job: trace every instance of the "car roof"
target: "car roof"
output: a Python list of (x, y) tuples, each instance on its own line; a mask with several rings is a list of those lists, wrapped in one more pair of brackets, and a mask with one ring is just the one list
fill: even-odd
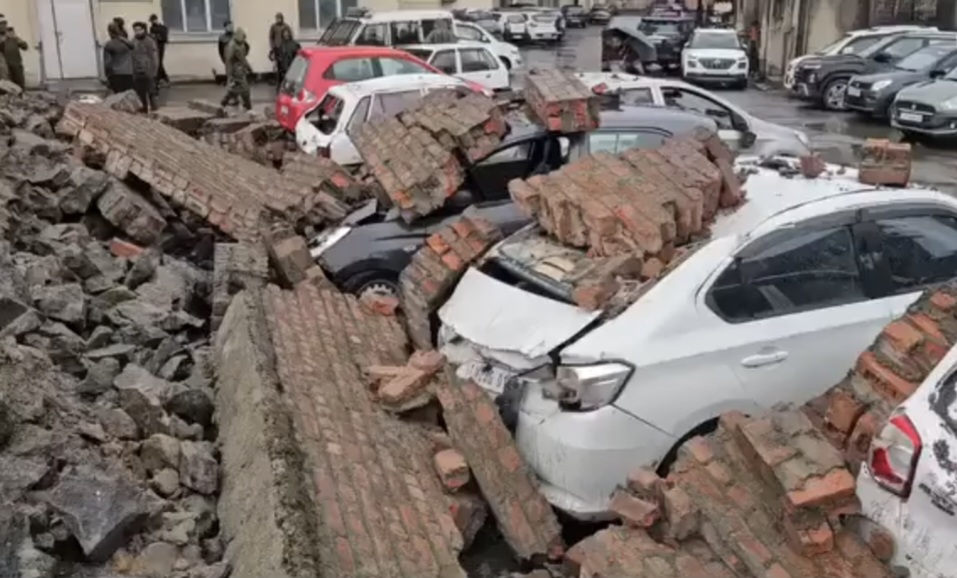
[[(645, 127), (657, 127), (673, 132), (686, 133), (700, 127), (716, 131), (716, 125), (713, 120), (705, 116), (690, 112), (651, 105), (645, 106), (624, 106), (616, 110), (600, 110), (600, 127), (598, 131), (606, 129), (621, 129)], [(510, 128), (510, 134), (502, 141), (502, 146), (521, 140), (546, 133), (545, 129), (538, 124), (530, 122), (526, 124), (511, 123)]]
[(459, 41), (457, 42), (441, 43), (421, 44), (403, 45), (403, 49), (408, 50), (412, 49), (436, 51), (442, 49), (467, 48), (488, 48), (490, 44), (478, 41)]
[(704, 91), (701, 87), (696, 86), (676, 78), (640, 76), (624, 73), (590, 72), (574, 73), (588, 87), (594, 86), (603, 83), (609, 84), (609, 89), (621, 88), (664, 87), (689, 88)]
[(341, 98), (348, 95), (359, 98), (372, 94), (394, 92), (421, 88), (441, 86), (461, 86), (465, 84), (460, 78), (439, 74), (404, 74), (382, 77), (337, 85), (329, 89), (329, 94)]
[(394, 11), (388, 11), (374, 12), (366, 16), (353, 19), (365, 22), (378, 22), (407, 21), (425, 19), (453, 19), (453, 15), (450, 11), (442, 10), (396, 10)]
[(693, 32), (693, 34), (703, 34), (738, 35), (737, 31), (733, 29), (719, 28), (696, 28)]
[(340, 46), (310, 46), (300, 48), (300, 53), (310, 59), (333, 58), (346, 56), (361, 55), (375, 56), (376, 55), (403, 56), (408, 57), (403, 51), (392, 47), (376, 46), (365, 46), (344, 45)]
[(848, 34), (852, 36), (856, 36), (876, 34), (886, 33), (900, 31), (917, 31), (924, 30), (933, 31), (940, 30), (935, 26), (911, 25), (886, 25), (884, 26), (878, 26), (850, 31)]

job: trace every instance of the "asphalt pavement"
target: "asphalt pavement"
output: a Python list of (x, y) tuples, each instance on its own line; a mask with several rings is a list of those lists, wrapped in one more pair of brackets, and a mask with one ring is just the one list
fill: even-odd
[[(867, 138), (900, 138), (892, 128), (881, 122), (864, 119), (853, 113), (834, 113), (815, 109), (790, 98), (781, 90), (761, 90), (753, 87), (746, 90), (720, 90), (720, 95), (762, 119), (806, 131), (814, 148), (829, 162), (850, 164), (856, 162), (859, 148)], [(558, 68), (581, 71), (598, 71), (600, 64), (600, 28), (592, 26), (584, 29), (569, 29), (563, 42), (558, 45), (521, 46), (526, 68)], [(917, 144), (914, 150), (914, 180), (939, 188), (957, 192), (957, 151)], [(178, 85), (169, 89), (164, 99), (168, 103), (186, 101), (195, 98), (219, 99), (225, 90), (222, 86), (205, 84), (201, 85)], [(257, 107), (271, 103), (275, 95), (275, 87), (263, 85), (253, 85), (253, 99)], [(521, 72), (513, 80), (513, 86), (517, 88), (521, 86)]]

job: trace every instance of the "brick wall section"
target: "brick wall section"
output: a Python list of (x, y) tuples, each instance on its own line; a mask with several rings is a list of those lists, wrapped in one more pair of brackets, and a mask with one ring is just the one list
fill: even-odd
[[(861, 576), (889, 577), (892, 573), (851, 530), (841, 526), (839, 516), (857, 511), (853, 478), (836, 451), (800, 410), (786, 408), (748, 419), (739, 413), (723, 416), (716, 432), (707, 438), (695, 438), (683, 445), (666, 481), (646, 469), (633, 472), (624, 491), (657, 506), (663, 514), (650, 528), (614, 528), (615, 538), (599, 535), (574, 546), (567, 555), (571, 565), (590, 570), (588, 576), (633, 576), (637, 577), (730, 575), (759, 577), (818, 576), (844, 577)], [(608, 566), (608, 557), (628, 561), (626, 567)], [(641, 533), (671, 546), (654, 544)]]
[(263, 246), (239, 243), (217, 243), (214, 248), (213, 275), (211, 295), (212, 299), (211, 326), (213, 330), (217, 329), (234, 295), (244, 289), (265, 286), (269, 279), (269, 267), (267, 254)]
[(150, 117), (194, 137), (200, 136), (206, 123), (216, 117), (206, 112), (189, 107), (175, 106), (170, 106), (159, 109), (151, 113)]
[(397, 117), (360, 125), (349, 133), (365, 164), (366, 172), (371, 175), (385, 196), (399, 208), (404, 219), (409, 221), (432, 212), (443, 205), (447, 198), (457, 191), (464, 180), (462, 162), (479, 159), (495, 148), (507, 129), (502, 113), (491, 99), (477, 94), (460, 94), (454, 91), (435, 91)]
[(230, 152), (266, 166), (273, 167), (281, 162), (285, 153), (297, 150), (295, 142), (278, 122), (274, 120), (254, 122), (234, 132), (225, 133), (224, 141), (222, 145)]
[(909, 182), (911, 174), (911, 145), (907, 143), (893, 143), (886, 139), (867, 139), (862, 148), (859, 166), (859, 181), (864, 184), (879, 185), (891, 185), (904, 186)]
[(447, 429), (456, 448), (463, 453), (483, 494), (507, 542), (520, 559), (541, 561), (560, 558), (564, 549), (559, 524), (550, 506), (537, 489), (532, 475), (518, 453), (514, 440), (502, 422), (492, 398), (473, 382), (461, 382), (450, 377), (451, 381), (439, 385), (437, 392)]
[(248, 116), (215, 118), (206, 122), (203, 128), (201, 136), (208, 143), (218, 147), (227, 147), (230, 135), (247, 127), (254, 122), (254, 119)]
[(315, 204), (308, 199), (312, 192), (284, 181), (276, 170), (261, 166), (195, 139), (173, 128), (140, 116), (122, 113), (97, 104), (70, 103), (57, 127), (58, 134), (71, 135), (83, 146), (89, 147), (106, 156), (106, 170), (121, 180), (132, 174), (148, 184), (177, 207), (186, 209), (204, 219), (213, 226), (237, 240), (254, 242), (260, 238), (260, 223), (264, 214), (297, 214), (299, 206)]
[(308, 155), (298, 152), (292, 152), (285, 155), (282, 162), (281, 172), (286, 179), (300, 186), (313, 188), (349, 205), (357, 203), (368, 198), (368, 191), (348, 172), (332, 160), (314, 155)]
[(322, 576), (465, 576), (457, 560), (463, 540), (450, 514), (450, 499), (445, 495), (432, 466), (433, 446), (419, 427), (390, 417), (371, 400), (361, 368), (377, 365), (399, 365), (405, 363), (405, 337), (396, 319), (367, 313), (354, 297), (304, 283), (291, 292), (269, 286), (265, 306), (277, 360), (278, 373), (294, 417), (297, 439), (306, 456), (307, 470), (314, 483), (320, 539), (317, 544)]
[(510, 182), (509, 190), (512, 197), (524, 211), (536, 218), (544, 230), (566, 245), (588, 249), (590, 256), (634, 255), (666, 266), (675, 256), (675, 248), (705, 233), (705, 228), (720, 207), (732, 208), (741, 202), (741, 190), (730, 164), (730, 152), (703, 136), (699, 138), (671, 139), (658, 150), (631, 150), (619, 156), (599, 153), (582, 158), (553, 173)]
[(814, 423), (819, 425), (833, 444), (844, 452), (844, 456), (852, 471), (856, 472), (865, 458), (874, 434), (895, 407), (909, 397), (948, 351), (957, 341), (957, 283), (952, 282), (926, 292), (909, 308), (906, 314), (886, 326), (870, 348), (863, 352), (846, 378), (826, 393), (805, 405), (804, 409)]
[(475, 217), (467, 210), (460, 219), (430, 236), (425, 244), (414, 254), (410, 263), (401, 273), (399, 279), (401, 304), (406, 317), (407, 329), (410, 339), (417, 349), (432, 349), (431, 320), (432, 314), (445, 300), (452, 289), (471, 263), (502, 238), (501, 232), (486, 220)]
[(548, 130), (566, 132), (580, 132), (592, 130), (599, 126), (600, 108), (599, 96), (590, 90), (570, 72), (554, 69), (533, 69), (527, 74), (524, 91), (527, 104), (536, 120)]

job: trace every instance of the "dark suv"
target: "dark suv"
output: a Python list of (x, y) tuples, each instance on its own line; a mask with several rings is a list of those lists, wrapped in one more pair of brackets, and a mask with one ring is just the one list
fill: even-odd
[(681, 51), (696, 26), (693, 18), (678, 16), (664, 16), (662, 17), (642, 17), (638, 25), (638, 30), (647, 36), (654, 44), (657, 54), (657, 64), (666, 70), (673, 71), (681, 67)]
[(511, 180), (549, 172), (572, 160), (592, 152), (604, 151), (615, 153), (633, 147), (656, 148), (671, 136), (690, 134), (701, 128), (717, 131), (715, 120), (688, 112), (655, 107), (624, 107), (620, 110), (602, 111), (600, 129), (584, 135), (571, 136), (548, 132), (538, 126), (526, 125), (516, 127), (494, 152), (468, 169), (466, 183), (440, 210), (410, 224), (401, 219), (395, 210), (383, 210), (374, 199), (349, 216), (338, 226), (325, 230), (311, 241), (312, 256), (336, 285), (345, 291), (359, 295), (370, 293), (396, 295), (398, 275), (428, 236), (455, 220), (467, 208), (496, 225), (507, 236), (531, 222), (510, 200), (507, 185)]
[(567, 27), (576, 27), (583, 28), (587, 27), (589, 20), (589, 14), (583, 6), (566, 5), (561, 7), (561, 11), (565, 19)]
[(851, 76), (872, 74), (888, 69), (905, 57), (926, 46), (940, 44), (957, 44), (957, 33), (951, 32), (923, 31), (925, 32), (905, 32), (889, 36), (867, 48), (858, 54), (838, 54), (804, 59), (797, 67), (794, 73), (794, 83), (792, 92), (801, 99), (817, 104), (827, 110), (846, 110), (845, 95)]

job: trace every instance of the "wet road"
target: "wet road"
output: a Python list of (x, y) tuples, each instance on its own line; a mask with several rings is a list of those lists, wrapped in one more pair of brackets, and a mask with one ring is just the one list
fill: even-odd
[[(752, 88), (744, 91), (722, 90), (721, 95), (755, 115), (769, 121), (804, 130), (810, 138), (813, 146), (827, 161), (837, 163), (856, 163), (858, 149), (866, 138), (897, 138), (891, 128), (885, 124), (863, 120), (852, 113), (830, 113), (810, 108), (778, 91), (764, 91)], [(559, 68), (583, 71), (600, 69), (600, 27), (568, 30), (564, 42), (557, 46), (522, 46), (526, 67)], [(915, 180), (940, 188), (957, 192), (957, 151), (919, 145), (915, 145), (914, 164)], [(224, 87), (211, 85), (186, 85), (172, 87), (167, 97), (168, 102), (186, 101), (193, 98), (209, 98), (218, 100), (224, 92)], [(257, 84), (253, 89), (253, 99), (257, 106), (271, 103), (274, 96), (274, 88)], [(518, 75), (513, 81), (517, 88), (521, 81)]]

